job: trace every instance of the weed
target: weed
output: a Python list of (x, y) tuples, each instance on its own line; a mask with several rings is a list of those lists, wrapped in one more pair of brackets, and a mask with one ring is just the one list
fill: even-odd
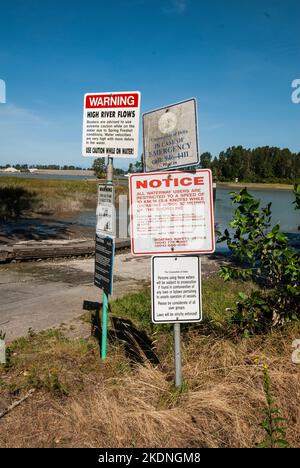
[(286, 428), (281, 426), (281, 423), (287, 421), (286, 419), (280, 416), (281, 412), (279, 408), (275, 405), (275, 401), (272, 395), (271, 389), (271, 385), (270, 376), (268, 371), (268, 367), (265, 363), (263, 366), (263, 384), (266, 401), (266, 406), (263, 412), (265, 416), (263, 420), (260, 424), (266, 433), (265, 439), (261, 443), (257, 444), (257, 448), (289, 448), (289, 443), (285, 440), (286, 434)]

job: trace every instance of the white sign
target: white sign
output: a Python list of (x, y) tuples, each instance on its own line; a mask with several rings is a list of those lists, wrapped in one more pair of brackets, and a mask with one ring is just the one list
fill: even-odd
[(96, 232), (100, 234), (114, 236), (115, 234), (115, 218), (114, 195), (114, 189), (112, 185), (104, 184), (98, 184), (98, 200), (96, 214)]
[(83, 131), (82, 152), (83, 156), (102, 157), (109, 156), (119, 158), (136, 158), (138, 154), (139, 121), (140, 103), (140, 92), (136, 91), (132, 92), (94, 93), (85, 94), (84, 99), (83, 126)]
[(210, 170), (206, 169), (193, 172), (161, 172), (149, 174), (130, 174), (130, 210), (131, 232), (131, 247), (133, 255), (177, 254), (196, 253), (213, 253), (215, 248), (212, 185), (212, 176)]
[(172, 169), (195, 165), (199, 164), (199, 156), (197, 132), (197, 118), (196, 101), (194, 98), (176, 104), (143, 114), (144, 157), (144, 168), (145, 172), (151, 172), (161, 170)]
[(201, 281), (201, 264), (200, 257), (196, 256), (172, 256), (165, 257), (161, 256), (152, 258), (152, 321), (155, 323), (198, 322), (202, 320)]

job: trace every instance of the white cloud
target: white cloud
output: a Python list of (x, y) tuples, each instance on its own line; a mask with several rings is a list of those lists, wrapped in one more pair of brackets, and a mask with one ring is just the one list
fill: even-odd
[(5, 104), (0, 106), (0, 132), (4, 126), (8, 125), (41, 124), (47, 124), (48, 122), (44, 119), (30, 110), (25, 108), (19, 107), (13, 104)]
[(164, 12), (168, 14), (173, 13), (177, 14), (181, 14), (184, 13), (187, 7), (187, 0), (170, 0), (168, 6), (165, 6), (163, 9)]

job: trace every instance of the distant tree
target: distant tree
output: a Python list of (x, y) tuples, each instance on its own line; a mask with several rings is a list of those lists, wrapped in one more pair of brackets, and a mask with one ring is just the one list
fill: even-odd
[(119, 168), (114, 168), (114, 174), (117, 175), (124, 175), (125, 171), (123, 169)]
[(105, 158), (97, 158), (93, 161), (92, 170), (94, 171), (94, 175), (98, 178), (103, 178), (105, 175), (105, 167), (106, 169), (105, 162)]
[(201, 168), (206, 169), (210, 169), (211, 167), (212, 157), (211, 153), (207, 152), (205, 152), (201, 154), (200, 158), (200, 162)]
[(134, 166), (134, 172), (136, 173), (143, 172), (143, 165), (142, 161), (136, 161), (135, 165)]
[(126, 172), (131, 173), (138, 173), (143, 172), (143, 157), (142, 155), (141, 160), (136, 160), (135, 164), (131, 163), (129, 164), (128, 171)]

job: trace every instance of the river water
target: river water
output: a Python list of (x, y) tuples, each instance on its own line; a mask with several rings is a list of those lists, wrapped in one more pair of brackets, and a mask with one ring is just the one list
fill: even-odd
[[(249, 189), (250, 193), (260, 200), (263, 206), (267, 205), (270, 202), (272, 202), (272, 224), (280, 223), (282, 231), (289, 233), (297, 233), (300, 222), (300, 211), (296, 211), (293, 204), (294, 198), (292, 191), (283, 189), (279, 190), (269, 189)], [(227, 227), (234, 211), (234, 207), (231, 202), (229, 192), (234, 190), (231, 188), (217, 187), (217, 193), (215, 211), (215, 221), (219, 230), (222, 231)], [(24, 175), (24, 173), (10, 174), (0, 172), (0, 177), (11, 175), (15, 177), (28, 178), (55, 179), (70, 180), (80, 180), (95, 179), (95, 176), (81, 175), (66, 175), (34, 174), (28, 174)], [(95, 214), (92, 210), (81, 213), (73, 219), (77, 223), (83, 226), (91, 227), (95, 226)]]
[[(270, 202), (272, 202), (271, 210), (272, 212), (272, 224), (280, 223), (281, 228), (284, 232), (291, 233), (296, 233), (300, 224), (300, 210), (296, 211), (294, 208), (293, 202), (295, 198), (292, 191), (286, 190), (251, 189), (249, 191), (253, 196), (261, 201), (261, 206), (265, 206)], [(216, 206), (215, 209), (215, 220), (220, 231), (223, 231), (228, 225), (233, 215), (236, 205), (232, 205), (229, 193), (233, 189), (223, 188), (217, 188)]]
[[(17, 222), (6, 223), (0, 227), (0, 235), (5, 236), (9, 238), (13, 236), (17, 239), (20, 228), (25, 238), (27, 229), (34, 231), (34, 238), (44, 239), (48, 237), (53, 238), (60, 238), (59, 228), (56, 232), (58, 222), (60, 230), (65, 226), (74, 226), (78, 231), (86, 232), (87, 236), (91, 236), (96, 224), (96, 219), (95, 210), (87, 210), (77, 214), (68, 216), (49, 222), (38, 220), (21, 220)], [(300, 232), (298, 228), (300, 225), (300, 211), (296, 211), (293, 204), (294, 196), (292, 190), (276, 189), (249, 189), (249, 192), (261, 201), (261, 206), (266, 206), (270, 201), (272, 204), (271, 208), (272, 214), (272, 225), (279, 223), (283, 232), (287, 233), (292, 245), (300, 249)], [(217, 191), (215, 209), (215, 224), (217, 229), (222, 233), (228, 227), (233, 215), (235, 207), (231, 202), (229, 192), (234, 190), (231, 188), (217, 187)], [(121, 214), (126, 232), (126, 223), (129, 224), (128, 213)], [(67, 176), (65, 175), (60, 178), (81, 180), (85, 177), (79, 176)], [(226, 250), (226, 245), (217, 244), (217, 251), (222, 251)], [(36, 178), (55, 178), (52, 176), (38, 174)], [(28, 175), (28, 177), (36, 177), (32, 175)]]
[[(248, 190), (254, 197), (260, 199), (262, 208), (272, 201), (271, 212), (272, 210), (272, 217), (271, 221), (272, 225), (279, 223), (283, 232), (290, 234), (288, 235), (293, 244), (299, 244), (300, 232), (298, 228), (300, 225), (300, 211), (296, 211), (293, 204), (294, 198), (292, 191), (287, 190), (257, 189)], [(222, 232), (228, 227), (234, 213), (236, 206), (232, 205), (229, 193), (232, 189), (220, 187), (217, 190), (215, 210), (215, 224), (218, 230)], [(82, 226), (94, 227), (96, 222), (95, 212), (91, 211), (81, 213), (72, 220)], [(225, 245), (217, 245), (217, 251), (224, 251)]]
[[(286, 190), (261, 190), (257, 189), (255, 190), (249, 190), (250, 193), (261, 201), (262, 206), (266, 206), (270, 202), (272, 202), (271, 210), (272, 212), (272, 224), (280, 223), (282, 231), (289, 233), (297, 233), (300, 225), (300, 211), (296, 211), (293, 204), (294, 198), (292, 191)], [(217, 189), (216, 203), (215, 208), (215, 222), (219, 230), (222, 231), (227, 228), (235, 210), (236, 206), (232, 205), (229, 193), (231, 189), (221, 187)], [(94, 211), (87, 211), (79, 214), (74, 220), (80, 224), (90, 227), (95, 226), (96, 219)]]

